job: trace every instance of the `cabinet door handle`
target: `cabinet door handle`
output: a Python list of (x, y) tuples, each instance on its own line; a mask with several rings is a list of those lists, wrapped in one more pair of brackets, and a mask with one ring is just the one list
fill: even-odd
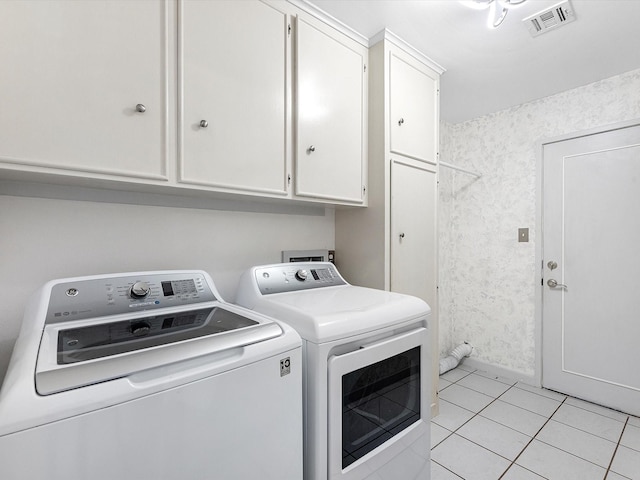
[(400, 118), (398, 122), (398, 125), (401, 126), (402, 126), (404, 122), (404, 118)]
[(207, 128), (209, 124), (208, 123), (206, 120), (201, 120), (199, 124), (200, 127), (203, 128)]
[(140, 113), (144, 113), (146, 110), (146, 109), (145, 105), (141, 104), (137, 104), (136, 107), (136, 111)]
[(306, 150), (310, 153), (315, 152), (315, 150), (316, 150), (314, 145), (312, 145)]

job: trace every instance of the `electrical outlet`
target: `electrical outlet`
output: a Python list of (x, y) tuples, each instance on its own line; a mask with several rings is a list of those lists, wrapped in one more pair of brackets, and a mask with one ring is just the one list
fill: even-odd
[(528, 242), (529, 240), (529, 229), (527, 228), (519, 228), (518, 231), (518, 241), (521, 242)]

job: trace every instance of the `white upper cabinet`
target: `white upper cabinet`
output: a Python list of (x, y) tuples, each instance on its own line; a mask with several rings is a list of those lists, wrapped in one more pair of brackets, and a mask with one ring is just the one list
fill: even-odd
[(390, 52), (389, 69), (390, 106), (389, 110), (390, 140), (390, 152), (432, 163), (437, 163), (437, 140), (434, 135), (438, 131), (437, 124), (438, 118), (437, 114), (438, 76), (428, 68), (422, 68), (414, 62), (407, 61), (397, 54)]
[(245, 1), (214, 1), (184, 0), (179, 3), (180, 10), (179, 41), (179, 136), (178, 181), (226, 190), (243, 190), (280, 195), (287, 195), (287, 135), (289, 70), (288, 65), (288, 16), (274, 7), (255, 0)]
[(367, 45), (356, 33), (334, 24), (309, 4), (273, 0), (0, 0), (0, 120), (0, 179), (35, 181), (190, 195), (212, 192), (261, 198), (276, 198), (328, 204), (366, 205), (367, 156)]
[(102, 0), (82, 1), (4, 1), (0, 2), (0, 63), (0, 164), (4, 169), (62, 173), (102, 178), (123, 177), (166, 181), (168, 142), (168, 69), (168, 4), (163, 1), (143, 1), (127, 2)]
[(367, 58), (367, 49), (343, 35), (339, 35), (329, 27), (305, 16), (300, 16), (297, 21), (296, 40), (296, 68), (297, 82), (295, 167), (296, 195), (333, 200), (345, 203), (362, 204), (365, 198), (366, 172), (366, 106), (367, 76), (365, 69)]

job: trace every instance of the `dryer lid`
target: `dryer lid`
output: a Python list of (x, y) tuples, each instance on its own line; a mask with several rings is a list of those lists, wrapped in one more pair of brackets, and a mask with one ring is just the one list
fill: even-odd
[(257, 311), (289, 324), (297, 331), (303, 339), (317, 343), (323, 343), (400, 324), (420, 318), (426, 318), (431, 312), (430, 307), (422, 300), (416, 297), (385, 291), (348, 285), (270, 295), (257, 299), (253, 307)]

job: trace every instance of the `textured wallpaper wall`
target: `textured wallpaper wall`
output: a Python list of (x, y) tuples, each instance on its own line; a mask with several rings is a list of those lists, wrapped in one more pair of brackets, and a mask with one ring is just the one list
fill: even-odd
[[(640, 118), (640, 68), (618, 76), (462, 123), (441, 125), (441, 160), (481, 173), (480, 179), (446, 168), (440, 168), (440, 200), (439, 211), (440, 233), (440, 336), (441, 356), (463, 341), (470, 341), (475, 347), (472, 357), (484, 363), (530, 376), (535, 374), (535, 285), (539, 280), (535, 260), (537, 234), (536, 225), (537, 148), (541, 140), (624, 121)], [(519, 243), (517, 234), (520, 227), (529, 227), (529, 243)]]

